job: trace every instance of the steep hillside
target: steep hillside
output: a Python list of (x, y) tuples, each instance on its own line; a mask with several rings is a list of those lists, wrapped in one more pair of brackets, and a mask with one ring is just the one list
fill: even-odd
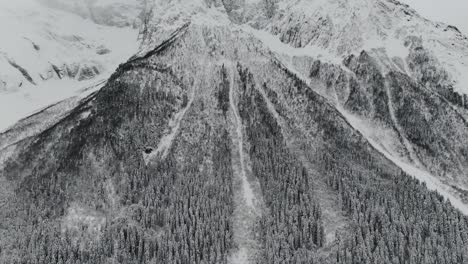
[[(44, 126), (33, 125), (36, 115), (20, 123), (26, 127), (30, 124), (36, 132), (23, 136), (13, 129), (0, 140), (13, 142), (11, 146), (0, 151), (0, 262), (9, 263), (422, 263), (467, 263), (468, 220), (462, 194), (444, 184), (445, 179), (464, 183), (463, 171), (466, 162), (467, 129), (463, 110), (435, 90), (416, 80), (415, 76), (392, 68), (382, 68), (376, 50), (344, 55), (335, 62), (321, 59), (277, 38), (265, 31), (281, 16), (278, 10), (290, 2), (250, 1), (199, 1), (184, 4), (179, 1), (156, 1), (151, 17), (147, 22), (140, 53), (121, 65), (102, 88)], [(330, 48), (320, 47), (321, 55), (334, 53)], [(415, 180), (415, 170), (430, 175)]]
[(432, 22), (421, 17), (407, 5), (392, 0), (376, 1), (359, 0), (355, 1), (277, 1), (264, 10), (263, 14), (248, 19), (243, 28), (261, 39), (289, 69), (296, 73), (342, 112), (357, 130), (362, 131), (373, 144), (412, 175), (425, 181), (433, 188), (437, 189), (458, 204), (462, 200), (466, 203), (468, 186), (466, 173), (468, 164), (467, 137), (468, 99), (466, 77), (468, 61), (468, 39), (459, 32), (456, 27)]

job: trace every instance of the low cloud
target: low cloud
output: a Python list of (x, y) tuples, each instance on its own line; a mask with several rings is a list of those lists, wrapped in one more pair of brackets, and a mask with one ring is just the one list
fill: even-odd
[(468, 21), (467, 17), (468, 11), (468, 0), (446, 0), (442, 1), (438, 0), (400, 0), (403, 2), (407, 3), (417, 11), (423, 16), (431, 20), (433, 20), (456, 26), (463, 34), (468, 35)]

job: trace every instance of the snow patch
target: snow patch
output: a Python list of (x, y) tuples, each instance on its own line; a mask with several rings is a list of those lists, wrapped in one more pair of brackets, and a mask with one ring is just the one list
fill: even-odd
[(113, 183), (111, 179), (107, 179), (105, 183), (105, 188), (107, 196), (107, 198), (112, 208), (115, 209), (118, 205), (119, 198), (117, 194)]
[(77, 95), (81, 97), (84, 97), (99, 89), (104, 86), (105, 82), (104, 80), (97, 81), (93, 80), (84, 82), (79, 82), (75, 80), (51, 80), (45, 85), (37, 87), (25, 89), (14, 93), (0, 94), (0, 132), (6, 130), (19, 120), (27, 116), (31, 115), (45, 107), (52, 104), (63, 100), (69, 97)]
[(86, 111), (80, 114), (80, 119), (86, 119), (91, 115), (91, 111), (89, 110), (87, 111)]
[[(404, 45), (404, 41), (401, 40), (396, 38), (390, 37), (389, 37), (385, 39), (379, 38), (374, 38), (366, 40), (365, 43), (362, 48), (364, 50), (369, 50), (383, 48), (386, 50), (387, 54), (390, 58), (394, 58), (395, 57), (405, 59), (409, 56), (410, 52), (409, 47), (405, 47)], [(359, 51), (356, 52), (360, 52), (360, 49)]]
[(264, 30), (258, 30), (253, 28), (249, 26), (244, 26), (243, 29), (248, 32), (253, 36), (258, 39), (267, 47), (273, 52), (282, 55), (286, 55), (290, 57), (295, 57), (306, 56), (318, 59), (324, 62), (328, 62), (340, 65), (342, 62), (342, 58), (334, 54), (323, 48), (316, 45), (310, 44), (302, 48), (295, 48), (288, 44), (281, 42), (278, 36), (276, 36)]
[[(17, 146), (16, 145), (13, 145), (2, 148), (0, 151), (0, 171), (4, 171), (3, 170), (5, 166), (5, 163), (13, 154)], [(2, 174), (1, 176), (0, 174), (0, 179), (3, 178)]]
[(239, 249), (238, 252), (230, 257), (229, 263), (234, 264), (245, 264), (249, 263), (249, 261), (248, 250), (244, 247), (243, 247)]
[(234, 74), (232, 70), (230, 73), (230, 85), (231, 85), (229, 93), (229, 99), (232, 111), (234, 115), (238, 148), (240, 161), (242, 185), (243, 192), (246, 203), (249, 208), (254, 208), (254, 204), (255, 196), (251, 186), (247, 178), (245, 162), (243, 143), (243, 127), (241, 118), (240, 118), (238, 110), (235, 104), (234, 95)]
[(455, 79), (457, 80), (455, 85), (454, 87), (454, 91), (459, 93), (468, 95), (468, 59), (466, 64), (460, 63), (456, 64), (454, 73), (452, 73), (456, 76)]
[(88, 232), (95, 233), (99, 233), (105, 225), (106, 221), (106, 217), (102, 214), (92, 210), (84, 208), (74, 203), (68, 210), (67, 214), (62, 220), (62, 231), (65, 232), (66, 230), (73, 231), (82, 231), (84, 226)]

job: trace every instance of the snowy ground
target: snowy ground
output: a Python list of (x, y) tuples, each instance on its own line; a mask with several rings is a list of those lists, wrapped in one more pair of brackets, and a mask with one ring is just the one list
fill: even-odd
[(94, 87), (102, 88), (103, 80), (94, 80), (83, 82), (79, 82), (72, 80), (54, 80), (42, 86), (31, 88), (12, 93), (0, 94), (0, 133), (4, 131), (21, 119), (33, 114), (50, 105), (76, 95), (84, 97), (92, 91), (95, 91)]
[[(39, 4), (33, 0), (18, 0), (14, 1), (0, 1), (0, 35), (2, 40), (0, 44), (0, 131), (4, 130), (20, 119), (48, 105), (79, 93), (81, 89), (90, 86), (102, 79), (107, 79), (120, 63), (124, 62), (137, 51), (138, 45), (137, 38), (138, 30), (128, 27), (122, 28), (98, 25), (89, 20), (68, 12), (48, 8)], [(80, 71), (96, 68), (98, 73), (88, 79), (81, 81), (76, 77), (56, 73), (53, 66), (63, 69), (70, 68), (76, 70), (79, 77)], [(31, 78), (32, 82), (17, 68), (13, 67), (12, 63), (22, 67)]]

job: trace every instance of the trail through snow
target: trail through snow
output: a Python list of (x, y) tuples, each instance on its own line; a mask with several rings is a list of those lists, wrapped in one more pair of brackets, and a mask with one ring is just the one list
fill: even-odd
[(413, 148), (413, 147), (406, 137), (401, 126), (400, 125), (396, 116), (395, 110), (393, 106), (392, 94), (391, 93), (387, 79), (384, 84), (388, 100), (388, 103), (387, 101), (390, 117), (394, 125), (397, 132), (400, 137), (403, 144), (405, 148), (408, 153), (410, 159), (417, 167), (422, 168), (423, 168), (423, 166)]
[(178, 133), (181, 123), (185, 116), (187, 111), (191, 108), (195, 98), (196, 89), (196, 85), (194, 85), (191, 90), (188, 103), (183, 109), (176, 113), (170, 121), (169, 120), (168, 129), (162, 137), (158, 145), (157, 149), (149, 154), (144, 154), (144, 160), (146, 165), (150, 163), (155, 157), (159, 157), (163, 159), (167, 157), (170, 148), (175, 138)]
[(234, 241), (237, 246), (237, 250), (233, 252), (229, 259), (229, 263), (238, 264), (257, 263), (256, 258), (256, 254), (259, 250), (260, 244), (256, 238), (257, 226), (259, 222), (261, 214), (261, 200), (256, 194), (260, 192), (255, 192), (247, 176), (248, 170), (246, 163), (247, 158), (244, 151), (243, 140), (243, 125), (236, 104), (234, 92), (235, 92), (234, 66), (229, 62), (224, 62), (225, 67), (227, 67), (230, 78), (230, 85), (229, 98), (231, 111), (231, 115), (233, 127), (231, 130), (234, 148), (233, 162), (234, 176), (235, 196), (236, 205), (233, 217), (234, 227)]
[(243, 137), (242, 122), (237, 108), (234, 101), (234, 91), (233, 87), (234, 79), (233, 73), (231, 71), (230, 89), (229, 98), (232, 111), (234, 115), (236, 129), (238, 149), (240, 158), (241, 175), (242, 183), (242, 188), (244, 193), (244, 197), (248, 207), (253, 208), (254, 206), (254, 194), (249, 182), (248, 181), (246, 173), (244, 153), (243, 144)]

